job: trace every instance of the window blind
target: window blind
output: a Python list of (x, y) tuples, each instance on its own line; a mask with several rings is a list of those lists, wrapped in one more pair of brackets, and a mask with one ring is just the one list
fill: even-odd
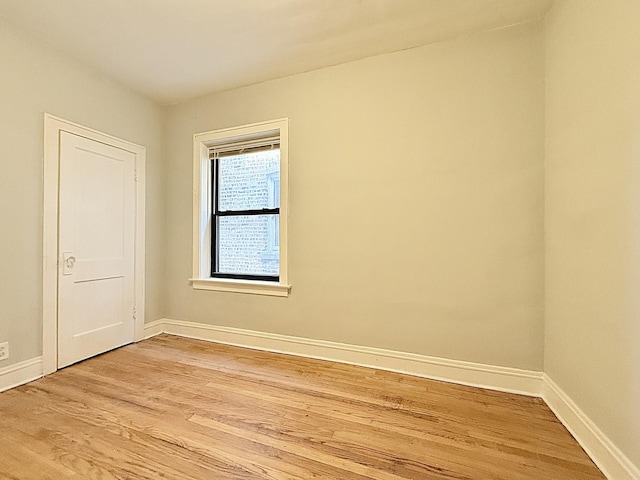
[(228, 156), (239, 155), (245, 153), (253, 153), (259, 151), (269, 150), (279, 148), (280, 144), (280, 136), (273, 136), (271, 137), (263, 137), (255, 139), (210, 146), (209, 149), (209, 158), (213, 159)]

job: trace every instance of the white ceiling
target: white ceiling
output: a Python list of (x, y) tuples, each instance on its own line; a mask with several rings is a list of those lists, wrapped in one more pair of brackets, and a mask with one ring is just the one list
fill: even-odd
[(541, 17), (550, 6), (552, 0), (0, 0), (0, 19), (37, 36), (83, 63), (91, 66), (135, 90), (163, 104), (173, 103), (203, 94), (250, 84), (388, 52), (410, 48), (453, 37), (514, 24)]

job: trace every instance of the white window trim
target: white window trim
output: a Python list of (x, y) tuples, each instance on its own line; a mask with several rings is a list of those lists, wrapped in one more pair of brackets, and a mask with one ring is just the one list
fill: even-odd
[[(288, 191), (288, 118), (195, 134), (193, 149), (193, 275), (190, 281), (194, 289), (278, 296), (285, 297), (289, 295), (291, 287), (288, 281), (287, 261)], [(280, 259), (279, 282), (256, 281), (214, 278), (210, 277), (211, 253), (211, 224), (212, 218), (211, 203), (211, 162), (209, 156), (209, 148), (214, 145), (224, 143), (236, 137), (252, 136), (272, 131), (279, 131), (280, 143), (280, 201), (279, 226), (280, 242), (279, 251)]]

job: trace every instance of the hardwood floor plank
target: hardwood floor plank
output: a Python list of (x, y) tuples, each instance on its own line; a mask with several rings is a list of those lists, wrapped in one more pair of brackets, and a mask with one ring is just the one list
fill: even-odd
[(38, 381), (0, 394), (0, 425), (5, 433), (0, 439), (0, 479), (207, 479), (254, 479), (453, 480), (603, 479), (602, 475), (546, 405), (539, 399), (461, 386), (382, 371), (161, 335), (76, 364)]

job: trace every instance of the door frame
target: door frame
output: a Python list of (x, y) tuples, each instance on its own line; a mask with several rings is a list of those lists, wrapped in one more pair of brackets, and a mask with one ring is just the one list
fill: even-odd
[(43, 319), (42, 354), (43, 374), (47, 375), (58, 370), (58, 264), (59, 260), (58, 243), (59, 213), (60, 132), (63, 131), (128, 151), (135, 155), (135, 184), (136, 196), (134, 262), (134, 342), (141, 341), (144, 336), (145, 302), (145, 182), (146, 148), (141, 146), (75, 123), (44, 113), (44, 199), (43, 222)]

